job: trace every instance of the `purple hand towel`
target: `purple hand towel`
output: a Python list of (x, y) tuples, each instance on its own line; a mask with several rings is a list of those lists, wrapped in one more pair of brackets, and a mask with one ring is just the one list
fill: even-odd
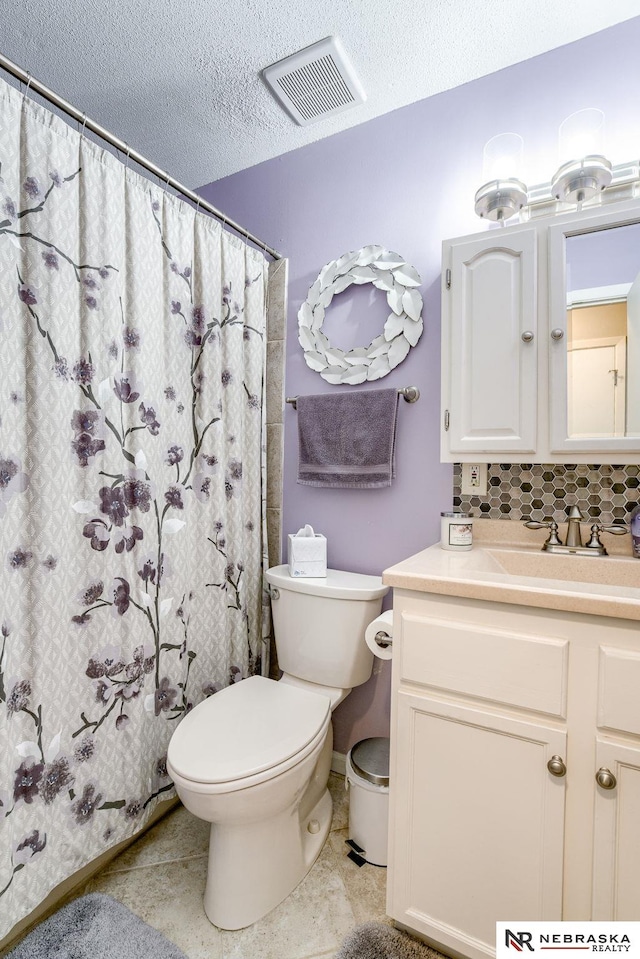
[(299, 396), (297, 402), (299, 441), (299, 458), (298, 483), (309, 486), (339, 488), (376, 488), (390, 486), (395, 473), (395, 439), (398, 393), (396, 389), (381, 389)]

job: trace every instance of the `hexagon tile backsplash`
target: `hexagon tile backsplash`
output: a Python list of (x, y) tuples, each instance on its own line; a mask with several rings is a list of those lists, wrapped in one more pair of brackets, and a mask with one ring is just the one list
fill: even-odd
[(553, 519), (559, 523), (565, 521), (569, 506), (577, 505), (586, 517), (608, 524), (628, 522), (630, 512), (640, 501), (640, 466), (570, 464), (489, 464), (488, 469), (488, 493), (487, 497), (461, 495), (461, 464), (454, 464), (453, 483), (453, 507), (477, 516), (492, 519), (534, 520)]

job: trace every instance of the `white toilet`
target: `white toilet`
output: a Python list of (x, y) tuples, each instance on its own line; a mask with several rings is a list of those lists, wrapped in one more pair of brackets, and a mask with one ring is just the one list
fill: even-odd
[(328, 569), (326, 579), (300, 579), (289, 576), (287, 565), (268, 570), (278, 662), (284, 674), (278, 682), (256, 675), (224, 689), (199, 704), (179, 724), (169, 744), (167, 766), (181, 801), (196, 816), (211, 823), (208, 873), (204, 901), (205, 912), (212, 923), (224, 929), (238, 929), (257, 921), (292, 892), (315, 862), (329, 831), (333, 806), (327, 787), (332, 755), (331, 711), (354, 687), (363, 683), (371, 676), (373, 657), (364, 640), (365, 627), (380, 613), (382, 598), (388, 589), (378, 577)]

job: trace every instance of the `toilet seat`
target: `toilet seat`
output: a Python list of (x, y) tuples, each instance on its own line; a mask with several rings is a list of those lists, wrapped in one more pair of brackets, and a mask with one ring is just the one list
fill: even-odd
[(167, 757), (171, 775), (201, 786), (199, 790), (226, 791), (240, 789), (280, 774), (303, 759), (324, 736), (330, 722), (331, 708), (329, 699), (323, 695), (258, 676), (254, 676), (218, 692), (201, 703), (184, 718), (172, 736)]

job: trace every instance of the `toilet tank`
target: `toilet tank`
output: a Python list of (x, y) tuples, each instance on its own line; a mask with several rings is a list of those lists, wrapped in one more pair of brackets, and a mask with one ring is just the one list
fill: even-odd
[(271, 604), (279, 668), (288, 674), (316, 684), (349, 689), (368, 681), (372, 671), (373, 655), (365, 643), (364, 635), (366, 627), (380, 613), (383, 597), (388, 591), (380, 577), (328, 569), (326, 578), (295, 578), (290, 576), (286, 564), (268, 570), (266, 576), (271, 588)]

